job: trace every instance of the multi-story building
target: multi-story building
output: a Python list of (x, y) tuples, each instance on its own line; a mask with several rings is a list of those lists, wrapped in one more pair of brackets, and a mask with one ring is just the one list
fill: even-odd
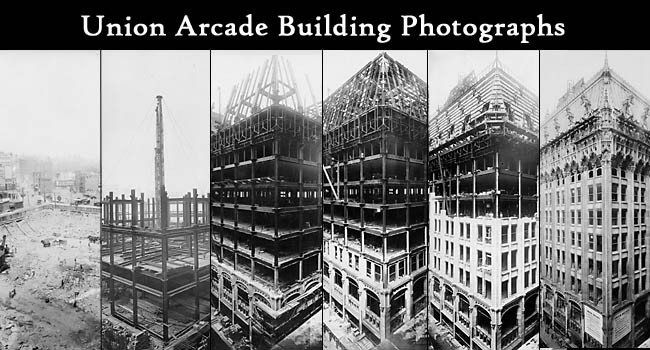
[(100, 184), (100, 177), (98, 172), (93, 171), (91, 172), (85, 173), (83, 177), (82, 176), (83, 181), (81, 182), (79, 187), (79, 191), (83, 193), (95, 193), (99, 192)]
[(17, 154), (0, 152), (0, 190), (13, 190), (17, 189), (17, 183), (19, 178), (20, 170), (20, 163)]
[(0, 178), (16, 178), (20, 172), (20, 161), (19, 157), (15, 154), (11, 153), (5, 153), (0, 151)]
[(68, 171), (62, 172), (57, 173), (54, 181), (56, 189), (61, 190), (65, 189), (70, 191), (74, 189), (77, 182), (77, 175), (75, 172)]
[[(233, 98), (219, 124), (213, 120), (211, 183), (212, 182), (212, 304), (217, 317), (213, 317), (213, 329), (224, 346), (236, 348), (249, 345), (256, 349), (270, 348), (296, 329), (321, 308), (321, 248), (322, 242), (321, 219), (321, 174), (322, 124), (320, 114), (310, 114), (296, 96), (296, 86), (282, 77), (294, 76), (284, 59), (274, 55), (255, 76), (259, 80), (245, 80), (234, 93)], [(237, 333), (231, 326), (236, 324), (245, 331)]]
[(482, 76), (468, 75), (452, 90), (445, 104), (431, 117), (429, 129), (431, 134), (429, 163), (433, 184), (430, 196), (430, 270), (431, 274), (429, 295), (432, 316), (450, 330), (458, 341), (471, 349), (512, 349), (517, 347), (538, 331), (538, 238), (537, 215), (537, 167), (539, 151), (539, 118), (537, 97), (508, 73), (497, 60)]
[(402, 325), (426, 308), (427, 272), (427, 225), (426, 168), (427, 130), (426, 126), (427, 104), (426, 83), (401, 64), (383, 52), (365, 66), (323, 102), (324, 167), (326, 178), (323, 188), (323, 210), (324, 254), (323, 277), (324, 303), (328, 309), (324, 318), (324, 339), (340, 344), (344, 348), (348, 347), (336, 332), (341, 324), (350, 324), (355, 343), (362, 348), (369, 348), (386, 340)]
[(541, 180), (541, 254), (542, 262), (540, 274), (542, 294), (542, 340), (552, 337), (547, 343), (566, 339), (569, 346), (586, 347), (636, 347), (650, 336), (649, 328), (648, 267), (649, 263), (647, 226), (649, 197), (650, 141), (647, 118), (650, 113), (650, 102), (611, 69), (606, 62), (603, 68), (587, 81), (583, 79), (571, 87), (559, 100), (556, 110), (547, 117), (542, 125), (543, 143), (540, 166)]

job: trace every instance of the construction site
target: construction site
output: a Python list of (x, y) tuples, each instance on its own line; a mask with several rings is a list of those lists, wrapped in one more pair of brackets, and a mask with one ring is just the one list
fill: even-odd
[(209, 294), (210, 267), (209, 202), (206, 195), (198, 195), (197, 190), (173, 197), (167, 193), (165, 183), (164, 140), (162, 96), (156, 96), (155, 194), (153, 198), (145, 198), (144, 193), (116, 194), (110, 191), (102, 201), (101, 235), (102, 349), (207, 349), (209, 342), (210, 303)]
[[(0, 95), (4, 96), (0, 104), (0, 217), (0, 350), (68, 349), (79, 350), (100, 348), (100, 312), (99, 227), (100, 208), (92, 204), (91, 197), (96, 196), (99, 168), (99, 145), (97, 135), (99, 128), (97, 74), (98, 63), (96, 51), (3, 51), (0, 55)], [(70, 193), (69, 198), (59, 197), (63, 192)]]
[(91, 207), (60, 205), (55, 208), (52, 203), (0, 213), (0, 285), (0, 349), (91, 349), (100, 347), (98, 335), (100, 329), (99, 272), (98, 264), (99, 256), (98, 232), (99, 208)]
[(224, 111), (213, 111), (211, 149), (212, 255), (212, 349), (304, 349), (321, 347), (321, 327), (320, 322), (322, 245), (321, 216), (321, 166), (321, 110), (319, 102), (312, 91), (312, 103), (308, 105), (301, 97), (291, 64), (288, 59), (274, 55), (236, 86)]
[(470, 349), (515, 349), (537, 334), (539, 325), (539, 294), (537, 202), (538, 194), (537, 180), (539, 153), (539, 121), (538, 98), (508, 72), (497, 57), (481, 74), (466, 74), (449, 93), (444, 105), (433, 114), (429, 125), (430, 137), (429, 163), (433, 185), (430, 200), (430, 296), (431, 322), (443, 325), (461, 345)]
[(382, 53), (363, 67), (323, 102), (324, 171), (327, 182), (323, 185), (324, 303), (324, 341), (328, 348), (351, 349), (393, 348), (410, 349), (426, 348), (427, 298), (427, 117), (428, 107), (426, 82), (388, 54)]

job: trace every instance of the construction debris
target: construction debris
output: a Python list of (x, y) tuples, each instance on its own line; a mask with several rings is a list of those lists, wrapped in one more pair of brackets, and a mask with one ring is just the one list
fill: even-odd
[(108, 317), (102, 321), (102, 349), (138, 350), (150, 349), (152, 345), (148, 332), (144, 331), (139, 331), (127, 326), (122, 323), (112, 321), (112, 318)]
[[(22, 222), (15, 222), (0, 228), (7, 233), (6, 243), (14, 253), (11, 259), (11, 269), (0, 274), (0, 331), (0, 349), (97, 349), (100, 345), (99, 336), (99, 272), (96, 267), (99, 263), (99, 244), (86, 245), (87, 235), (97, 235), (99, 214), (79, 213), (50, 209), (32, 209)], [(68, 245), (55, 245), (45, 248), (40, 240), (50, 239), (54, 230), (67, 241)]]

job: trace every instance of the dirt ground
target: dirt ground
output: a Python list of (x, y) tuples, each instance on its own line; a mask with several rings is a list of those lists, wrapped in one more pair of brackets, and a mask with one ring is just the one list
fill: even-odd
[[(89, 244), (88, 235), (99, 236), (99, 214), (82, 214), (49, 209), (42, 209), (31, 213), (22, 222), (0, 228), (0, 235), (7, 234), (7, 242), (11, 250), (15, 250), (14, 257), (9, 258), (10, 269), (0, 274), (0, 350), (37, 349), (98, 349), (100, 345), (99, 243)], [(43, 247), (42, 239), (60, 239), (65, 241), (58, 246), (54, 241), (50, 247)]]

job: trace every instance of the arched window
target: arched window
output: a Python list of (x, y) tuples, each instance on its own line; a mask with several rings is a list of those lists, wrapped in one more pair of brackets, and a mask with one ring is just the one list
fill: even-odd
[(359, 291), (357, 282), (353, 279), (349, 277), (348, 278), (348, 294), (354, 298), (354, 299), (359, 300)]
[(380, 307), (379, 298), (372, 291), (368, 290), (366, 290), (366, 304), (367, 310), (371, 311), (373, 313), (378, 316), (380, 315)]
[(338, 269), (334, 269), (334, 281), (336, 285), (342, 288), (343, 286), (342, 274)]

